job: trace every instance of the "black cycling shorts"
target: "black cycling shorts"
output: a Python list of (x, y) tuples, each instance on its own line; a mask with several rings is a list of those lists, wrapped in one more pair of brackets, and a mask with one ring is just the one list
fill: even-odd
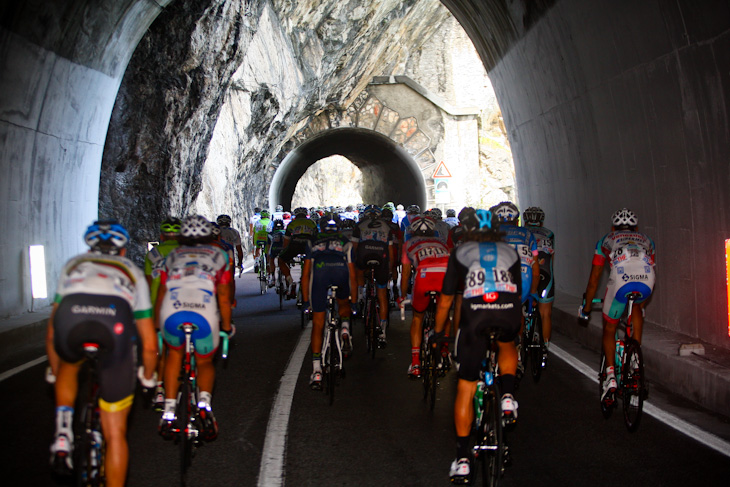
[(468, 381), (478, 381), (482, 362), (486, 356), (489, 331), (493, 328), (500, 328), (502, 332), (497, 341), (506, 342), (514, 341), (520, 331), (522, 312), (520, 295), (513, 293), (500, 293), (496, 300), (487, 303), (482, 297), (463, 299), (462, 304), (462, 311), (456, 347), (459, 366), (458, 371), (458, 377)]
[(289, 243), (278, 255), (280, 261), (286, 262), (288, 264), (298, 255), (307, 253), (307, 240), (302, 240), (292, 239)]
[(388, 244), (383, 242), (373, 241), (362, 241), (358, 243), (356, 261), (356, 267), (362, 270), (367, 270), (369, 263), (378, 262), (377, 267), (374, 268), (376, 284), (380, 287), (386, 287), (390, 276), (389, 263)]
[(63, 298), (54, 316), (54, 346), (61, 359), (70, 363), (76, 363), (84, 358), (84, 343), (95, 343), (99, 345), (99, 370), (100, 398), (107, 403), (113, 404), (128, 399), (134, 392), (136, 378), (133, 345), (136, 335), (136, 327), (132, 309), (127, 301), (119, 297), (85, 294), (71, 294)]
[(330, 285), (334, 285), (338, 287), (335, 295), (337, 299), (348, 299), (350, 296), (350, 291), (349, 270), (346, 261), (342, 257), (325, 255), (313, 260), (312, 265), (312, 278), (310, 298), (313, 312), (322, 312), (326, 310), (327, 306), (327, 293)]

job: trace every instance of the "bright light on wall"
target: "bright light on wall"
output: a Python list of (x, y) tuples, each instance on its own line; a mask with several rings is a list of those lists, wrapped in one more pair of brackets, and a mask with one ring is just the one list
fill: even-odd
[(43, 299), (48, 297), (47, 290), (45, 257), (43, 245), (34, 245), (29, 246), (30, 270), (32, 293), (32, 297), (35, 299)]
[(726, 239), (725, 242), (726, 266), (726, 281), (728, 304), (728, 336), (730, 336), (730, 239)]

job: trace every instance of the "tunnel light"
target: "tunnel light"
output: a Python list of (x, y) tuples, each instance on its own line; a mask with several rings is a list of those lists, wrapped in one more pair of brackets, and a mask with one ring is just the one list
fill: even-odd
[(728, 303), (728, 336), (730, 336), (730, 239), (725, 239), (726, 273), (726, 280)]
[(30, 269), (32, 296), (35, 299), (43, 299), (48, 297), (47, 290), (45, 257), (43, 245), (33, 245), (29, 247)]

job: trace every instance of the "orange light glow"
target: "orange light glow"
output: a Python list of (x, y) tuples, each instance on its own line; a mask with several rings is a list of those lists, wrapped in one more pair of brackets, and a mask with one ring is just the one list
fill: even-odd
[(728, 336), (730, 336), (730, 239), (726, 239), (725, 242), (726, 264), (726, 281), (728, 301)]

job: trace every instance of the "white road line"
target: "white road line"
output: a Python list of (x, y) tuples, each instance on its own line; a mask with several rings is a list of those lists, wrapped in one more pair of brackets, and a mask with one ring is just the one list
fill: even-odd
[(0, 382), (4, 381), (12, 376), (36, 365), (42, 363), (47, 360), (47, 356), (43, 354), (43, 356), (24, 364), (16, 367), (0, 374)]
[(302, 333), (297, 346), (291, 356), (285, 372), (281, 380), (280, 386), (268, 424), (261, 462), (258, 480), (258, 487), (275, 487), (284, 485), (284, 461), (286, 453), (286, 441), (290, 414), (295, 388), (305, 355), (309, 348), (311, 336), (311, 331), (308, 326)]
[[(730, 457), (730, 443), (719, 437), (703, 430), (697, 427), (673, 414), (663, 410), (645, 400), (643, 411), (647, 414), (688, 436), (724, 455)], [(587, 365), (560, 348), (553, 343), (550, 343), (550, 352), (573, 367), (591, 380), (598, 382), (598, 370)]]

